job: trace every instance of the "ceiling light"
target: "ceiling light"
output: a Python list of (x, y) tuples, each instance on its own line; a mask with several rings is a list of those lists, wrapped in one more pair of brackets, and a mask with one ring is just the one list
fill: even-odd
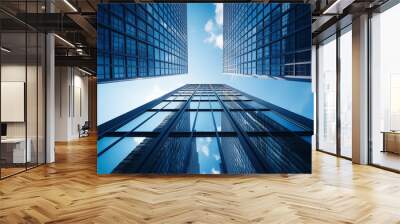
[(78, 71), (79, 70), (84, 73), (90, 76), (93, 74), (89, 72), (78, 67)]
[(7, 53), (10, 53), (12, 51), (6, 48), (2, 47), (0, 48), (2, 52), (3, 51)]
[(78, 12), (78, 10), (67, 0), (63, 0), (65, 4), (67, 4), (74, 12)]
[(346, 8), (354, 2), (356, 0), (337, 0), (325, 10), (324, 11), (322, 14), (326, 15), (329, 14), (342, 14), (344, 9)]
[(68, 45), (73, 48), (75, 48), (75, 45), (74, 45), (70, 42), (60, 36), (56, 34), (53, 35)]

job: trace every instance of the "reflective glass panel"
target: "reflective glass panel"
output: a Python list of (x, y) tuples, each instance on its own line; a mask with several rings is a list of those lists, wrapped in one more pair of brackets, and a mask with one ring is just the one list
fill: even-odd
[(219, 101), (212, 101), (211, 103), (210, 101), (212, 109), (222, 109), (222, 107)]
[(210, 104), (207, 100), (206, 102), (200, 102), (199, 110), (200, 109), (210, 109)]
[(171, 102), (163, 109), (176, 109), (180, 107), (183, 102), (179, 102), (173, 101), (175, 102)]
[(221, 156), (219, 151), (218, 142), (217, 138), (213, 137), (204, 137), (200, 138), (194, 138), (197, 156), (192, 156), (192, 164), (198, 164), (198, 173), (203, 174), (219, 174), (222, 172), (221, 165)]
[(239, 109), (243, 108), (236, 102), (232, 101), (226, 101), (228, 102), (224, 102), (224, 103), (228, 108), (229, 109)]
[(168, 115), (173, 114), (170, 112), (159, 112), (156, 114), (135, 130), (141, 132), (141, 131), (146, 132), (150, 132), (157, 128), (164, 120)]
[(199, 104), (199, 102), (197, 101), (191, 101), (190, 104), (190, 109), (197, 109)]
[(145, 138), (141, 137), (125, 137), (120, 141), (100, 156), (99, 155), (98, 160), (97, 173), (100, 174), (110, 174), (116, 166), (132, 152)]
[(245, 131), (250, 132), (254, 132), (265, 131), (265, 126), (258, 120), (256, 115), (254, 113), (246, 112), (231, 112), (231, 114), (233, 117), (233, 118), (241, 128)]
[(340, 40), (340, 79), (340, 124), (340, 133), (341, 155), (351, 158), (352, 156), (352, 92), (352, 34), (351, 29), (349, 31), (341, 35)]
[(190, 132), (193, 128), (193, 124), (195, 119), (196, 113), (197, 112), (184, 112), (182, 116), (179, 120), (179, 121), (174, 130), (174, 131), (185, 132)]
[(196, 121), (195, 131), (205, 131), (203, 132), (215, 131), (214, 126), (214, 124), (211, 112), (198, 112), (197, 118)]
[(227, 117), (227, 114), (224, 112), (217, 112), (215, 111), (213, 112), (216, 125), (217, 132), (218, 131), (225, 131), (223, 132), (233, 131), (233, 129), (229, 120)]
[(104, 137), (102, 138), (101, 139), (97, 141), (97, 153), (103, 152), (102, 151), (113, 143), (121, 137)]
[(263, 111), (265, 112), (261, 112), (269, 118), (281, 125), (287, 129), (291, 131), (304, 131), (304, 129), (283, 117), (274, 112), (270, 111)]
[(245, 105), (246, 108), (257, 109), (267, 109), (266, 107), (254, 101), (249, 101), (245, 102), (241, 102)]
[(336, 76), (337, 73), (336, 68), (336, 62), (337, 58), (336, 51), (337, 48), (336, 43), (336, 36), (334, 35), (325, 42), (319, 45), (318, 52), (318, 86), (319, 90), (324, 90), (318, 92), (318, 108), (319, 114), (318, 131), (319, 129), (318, 138), (318, 145), (319, 149), (336, 154), (337, 145), (336, 138), (337, 130), (336, 97), (337, 93), (336, 84), (337, 83)]
[(115, 131), (120, 132), (129, 132), (131, 131), (148, 118), (156, 112), (145, 112), (138, 117), (124, 125)]
[(248, 157), (239, 140), (237, 137), (223, 137), (221, 138), (220, 139), (221, 147), (221, 151), (224, 156), (226, 171), (230, 173), (236, 174), (251, 173), (255, 173), (256, 171), (252, 163)]
[(174, 99), (176, 100), (187, 100), (188, 98), (188, 96), (178, 96), (178, 97)]
[(207, 98), (211, 101), (213, 100), (216, 101), (217, 100), (216, 96), (210, 96)]
[(158, 106), (153, 107), (153, 109), (160, 109), (164, 107), (164, 106), (168, 104), (168, 102), (162, 102), (157, 105)]

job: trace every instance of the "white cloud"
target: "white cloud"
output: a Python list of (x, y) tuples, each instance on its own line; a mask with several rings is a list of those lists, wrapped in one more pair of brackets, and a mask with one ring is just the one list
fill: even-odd
[(220, 34), (217, 35), (213, 33), (215, 32), (209, 32), (208, 31), (209, 35), (205, 40), (206, 43), (208, 43), (212, 44), (216, 47), (220, 49), (223, 49), (223, 36), (224, 35)]
[(209, 157), (209, 153), (210, 155), (209, 150), (209, 149), (208, 145), (204, 145), (206, 146), (202, 146), (200, 149), (200, 153), (201, 152), (205, 155), (203, 156)]
[(217, 25), (222, 27), (223, 23), (223, 3), (216, 3), (214, 4), (216, 8), (215, 9), (215, 20), (217, 24)]
[(216, 36), (215, 45), (217, 47), (221, 49), (223, 49), (223, 36), (224, 35), (220, 34)]
[(212, 19), (209, 19), (205, 25), (204, 30), (207, 32), (212, 32), (214, 24), (213, 23)]
[(217, 48), (222, 49), (223, 49), (223, 36), (222, 32), (223, 22), (223, 3), (216, 3), (215, 6), (215, 14), (214, 19), (209, 19), (206, 24), (205, 23), (204, 29), (208, 34), (208, 36), (204, 41), (213, 45)]
[(220, 174), (220, 171), (219, 171), (214, 168), (212, 168), (211, 173), (214, 174)]
[(138, 145), (146, 138), (144, 137), (135, 137), (134, 140), (135, 144)]

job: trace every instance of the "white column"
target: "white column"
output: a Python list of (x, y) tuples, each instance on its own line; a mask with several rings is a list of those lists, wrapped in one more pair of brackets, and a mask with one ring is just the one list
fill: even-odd
[(316, 123), (317, 111), (316, 105), (317, 105), (316, 99), (317, 89), (316, 90), (317, 83), (316, 74), (317, 76), (316, 65), (317, 64), (316, 57), (316, 46), (314, 45), (312, 45), (312, 60), (311, 58), (312, 64), (311, 70), (312, 84), (311, 89), (312, 89), (314, 105), (313, 103), (313, 121), (314, 119), (313, 125), (314, 133), (312, 137), (312, 150), (316, 150), (316, 128), (317, 121)]
[(47, 148), (46, 149), (46, 163), (51, 163), (55, 161), (55, 147), (54, 143), (55, 127), (55, 43), (53, 34), (47, 34), (46, 39), (46, 82), (47, 89), (46, 90), (46, 139)]
[(352, 81), (352, 93), (353, 97), (352, 102), (352, 159), (354, 163), (361, 164), (368, 164), (368, 15), (362, 15), (361, 16), (353, 19), (352, 28), (352, 74), (353, 72)]

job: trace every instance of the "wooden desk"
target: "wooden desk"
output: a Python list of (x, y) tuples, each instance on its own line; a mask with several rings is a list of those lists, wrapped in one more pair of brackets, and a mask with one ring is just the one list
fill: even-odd
[[(1, 154), (2, 158), (3, 159), (8, 163), (21, 164), (19, 163), (31, 162), (31, 140), (29, 137), (28, 139), (22, 138), (8, 138), (4, 139), (1, 139), (2, 150)], [(28, 144), (24, 143), (26, 139)], [(24, 146), (27, 145), (27, 147)]]
[(383, 134), (383, 152), (390, 152), (398, 154), (400, 154), (400, 131), (385, 131), (387, 132), (382, 132)]

